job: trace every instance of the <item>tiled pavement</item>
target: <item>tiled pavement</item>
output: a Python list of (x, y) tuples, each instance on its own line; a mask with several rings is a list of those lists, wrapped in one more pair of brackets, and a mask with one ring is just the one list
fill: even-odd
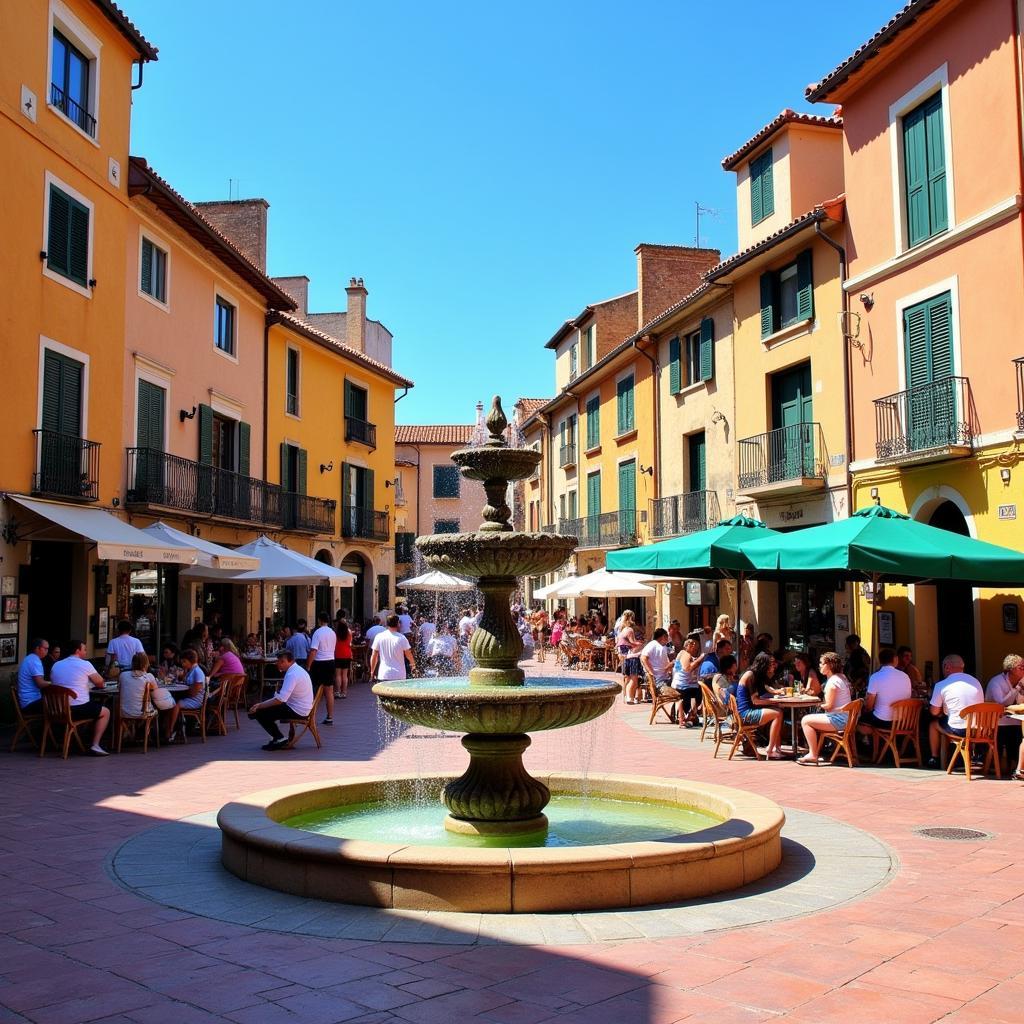
[[(259, 730), (249, 722), (226, 738), (102, 760), (37, 758), (26, 751), (0, 758), (0, 914), (0, 1021), (46, 1024), (193, 1024), (224, 1020), (244, 1024), (478, 1020), (500, 1024), (713, 1021), (885, 1019), (892, 1022), (965, 1021), (1020, 1022), (1024, 1017), (1024, 818), (1024, 791), (1019, 784), (888, 769), (803, 768), (787, 763), (713, 760), (694, 732), (646, 725), (646, 710), (620, 705), (585, 734), (538, 734), (527, 758), (536, 767), (577, 771), (589, 752), (592, 769), (696, 778), (758, 790), (785, 806), (837, 819), (876, 835), (898, 857), (898, 872), (888, 885), (836, 909), (767, 924), (658, 938), (594, 941), (584, 934), (557, 944), (529, 945), (528, 929), (514, 939), (469, 946), (440, 931), (431, 942), (326, 937), (267, 930), (170, 909), (122, 888), (107, 870), (116, 849), (155, 825), (209, 812), (232, 796), (285, 783), (383, 771), (456, 770), (465, 757), (455, 738), (425, 739), (378, 729), (374, 700), (364, 686), (342, 705), (322, 751), (306, 745), (288, 754), (264, 755)], [(987, 841), (945, 844), (914, 835), (920, 825), (960, 825), (993, 833)], [(176, 876), (171, 850), (151, 853), (154, 885)]]

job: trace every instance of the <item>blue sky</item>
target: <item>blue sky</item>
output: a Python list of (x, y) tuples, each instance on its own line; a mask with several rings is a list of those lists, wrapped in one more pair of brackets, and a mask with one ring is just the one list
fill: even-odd
[(733, 180), (719, 161), (786, 106), (804, 110), (803, 87), (831, 69), (895, 13), (900, 0), (864, 0), (844, 6), (841, 20), (818, 0), (627, 3), (589, 2), (449, 3), (183, 0), (167, 3), (123, 0), (128, 14), (161, 52), (135, 97), (132, 148), (191, 200), (227, 198), (230, 178), (242, 197), (261, 196), (270, 201), (269, 273), (310, 276), (312, 311), (344, 309), (344, 285), (353, 274), (366, 279), (370, 314), (395, 333), (394, 366), (417, 385), (396, 408), (399, 423), (469, 422), (477, 399), (550, 396), (553, 386), (552, 354), (542, 346), (560, 324), (589, 302), (634, 289), (637, 242), (694, 244), (694, 201), (720, 212), (703, 220), (702, 241), (727, 255), (736, 249)]

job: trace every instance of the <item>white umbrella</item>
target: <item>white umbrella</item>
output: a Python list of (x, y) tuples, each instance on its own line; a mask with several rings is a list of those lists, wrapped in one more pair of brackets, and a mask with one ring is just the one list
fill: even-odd
[(551, 598), (555, 598), (567, 596), (567, 591), (572, 589), (579, 577), (574, 576), (570, 576), (557, 581), (544, 587), (536, 589), (532, 593), (532, 598), (544, 600)]
[(656, 594), (655, 589), (642, 582), (644, 576), (633, 573), (610, 573), (606, 568), (600, 568), (590, 573), (565, 582), (569, 584), (561, 590), (558, 596), (569, 598), (580, 597), (650, 597)]
[(450, 575), (440, 571), (433, 570), (397, 583), (395, 588), (430, 590), (435, 591), (435, 624), (437, 620), (439, 611), (439, 592), (462, 592), (474, 590), (476, 586), (474, 581)]
[(198, 551), (197, 564), (203, 567), (234, 571), (257, 569), (260, 564), (258, 557), (242, 555), (237, 551), (185, 533), (159, 521), (141, 530), (156, 538), (163, 545)]

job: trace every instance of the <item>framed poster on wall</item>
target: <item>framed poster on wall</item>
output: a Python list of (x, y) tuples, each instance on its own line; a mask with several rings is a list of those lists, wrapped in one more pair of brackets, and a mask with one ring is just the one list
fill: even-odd
[(4, 635), (0, 637), (0, 665), (9, 665), (16, 664), (18, 660), (18, 639), (17, 635)]
[(16, 596), (3, 596), (0, 600), (2, 603), (2, 616), (3, 621), (16, 621), (19, 616), (20, 607), (19, 598)]
[(893, 646), (895, 643), (895, 617), (893, 612), (878, 610), (877, 615), (878, 641), (880, 646)]
[(0, 579), (0, 595), (6, 596), (15, 595), (17, 592), (17, 577), (13, 576), (2, 576)]
[(109, 642), (109, 623), (110, 619), (109, 612), (109, 607), (104, 606), (97, 609), (95, 640), (97, 646), (106, 646)]

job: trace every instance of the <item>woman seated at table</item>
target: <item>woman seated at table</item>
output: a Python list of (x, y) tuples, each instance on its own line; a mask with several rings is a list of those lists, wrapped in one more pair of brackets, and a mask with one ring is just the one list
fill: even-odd
[(737, 684), (736, 697), (737, 708), (743, 723), (770, 727), (766, 755), (769, 760), (781, 760), (783, 756), (780, 745), (782, 720), (782, 712), (779, 708), (770, 706), (769, 683), (776, 671), (776, 661), (773, 655), (763, 650), (755, 656), (750, 667), (740, 678)]
[(736, 680), (738, 665), (736, 657), (730, 654), (722, 656), (719, 663), (719, 671), (712, 676), (711, 687), (715, 697), (723, 707), (728, 708), (730, 696), (735, 696), (737, 691)]
[(161, 656), (157, 669), (158, 674), (161, 680), (175, 681), (181, 677), (182, 671), (180, 664), (178, 646), (173, 643), (168, 643), (163, 646)]
[(818, 764), (820, 744), (824, 735), (842, 732), (848, 722), (848, 713), (838, 710), (852, 701), (850, 684), (843, 672), (843, 659), (835, 652), (827, 652), (820, 657), (819, 668), (826, 679), (821, 713), (809, 714), (802, 719), (801, 725), (808, 747), (808, 754), (798, 759), (798, 764)]
[(680, 723), (681, 727), (692, 728), (697, 724), (697, 711), (701, 704), (701, 692), (699, 684), (699, 667), (705, 656), (700, 651), (700, 642), (692, 637), (683, 641), (683, 647), (673, 663), (672, 686), (681, 696), (684, 710), (684, 715)]
[(209, 674), (211, 692), (219, 686), (225, 677), (233, 675), (244, 675), (245, 671), (236, 647), (230, 638), (224, 636), (220, 641), (218, 650)]
[(814, 665), (812, 656), (806, 652), (798, 652), (793, 659), (794, 671), (794, 686), (798, 685), (801, 691), (806, 694), (817, 697), (821, 696), (823, 686), (821, 678)]
[(247, 634), (244, 650), (244, 657), (251, 658), (262, 658), (263, 654), (263, 650), (255, 633)]
[(185, 674), (184, 682), (189, 688), (188, 692), (181, 698), (169, 712), (167, 724), (167, 736), (168, 740), (175, 735), (177, 723), (181, 710), (186, 709), (195, 710), (202, 707), (206, 686), (206, 677), (198, 662), (198, 654), (194, 649), (190, 648), (181, 651), (181, 661)]
[(120, 713), (126, 718), (141, 718), (145, 690), (150, 686), (150, 698), (152, 706), (161, 712), (171, 712), (175, 707), (175, 700), (167, 690), (159, 686), (155, 678), (149, 671), (150, 660), (145, 652), (137, 652), (133, 657), (130, 669), (122, 671), (119, 676), (119, 697)]

